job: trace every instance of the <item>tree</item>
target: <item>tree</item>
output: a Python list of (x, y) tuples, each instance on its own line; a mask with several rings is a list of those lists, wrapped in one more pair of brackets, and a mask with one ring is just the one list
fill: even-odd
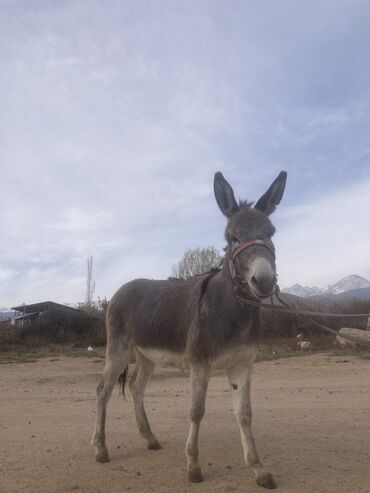
[(89, 256), (87, 260), (87, 276), (86, 293), (86, 297), (85, 304), (87, 308), (92, 307), (94, 304), (93, 300), (93, 296), (95, 289), (95, 282), (93, 278), (93, 257)]
[(216, 248), (212, 246), (209, 246), (204, 248), (196, 247), (192, 249), (187, 249), (182, 258), (178, 263), (172, 266), (171, 277), (186, 279), (195, 275), (207, 272), (214, 268), (218, 267), (222, 261), (222, 256)]
[(93, 279), (93, 257), (90, 255), (87, 260), (87, 271), (86, 300), (86, 304), (88, 305), (92, 305), (93, 303), (93, 296), (95, 289), (95, 282)]
[(105, 296), (102, 300), (100, 297), (98, 297), (97, 306), (98, 313), (104, 318), (105, 318), (107, 311), (109, 303), (109, 301)]

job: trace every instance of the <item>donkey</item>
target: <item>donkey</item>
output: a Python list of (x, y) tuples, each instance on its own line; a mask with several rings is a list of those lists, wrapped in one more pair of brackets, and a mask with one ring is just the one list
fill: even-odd
[[(252, 415), (250, 394), (251, 374), (257, 344), (261, 334), (260, 309), (259, 304), (261, 299), (271, 296), (276, 286), (276, 270), (274, 246), (271, 239), (275, 229), (268, 217), (281, 201), (285, 187), (287, 173), (282, 171), (269, 188), (254, 205), (245, 201), (236, 202), (232, 188), (219, 171), (214, 176), (214, 194), (219, 207), (227, 219), (225, 235), (227, 243), (225, 257), (221, 268), (186, 280), (171, 279), (165, 280), (136, 279), (122, 286), (112, 298), (107, 311), (107, 344), (105, 369), (97, 389), (97, 413), (93, 442), (97, 462), (109, 462), (108, 451), (105, 442), (106, 408), (114, 386), (120, 380), (124, 388), (130, 358), (135, 355), (136, 367), (129, 386), (133, 399), (137, 425), (149, 449), (157, 450), (161, 448), (149, 425), (143, 403), (144, 391), (156, 363), (170, 362), (181, 368), (185, 365), (190, 368), (191, 382), (190, 427), (185, 449), (188, 475), (191, 482), (202, 482), (203, 478), (198, 459), (198, 439), (200, 424), (204, 415), (206, 395), (211, 369), (225, 369), (234, 395), (234, 411), (240, 430), (245, 462), (252, 467), (258, 485), (271, 489), (277, 487), (272, 474), (266, 470), (259, 459), (251, 426)], [(248, 300), (255, 302), (247, 305)]]

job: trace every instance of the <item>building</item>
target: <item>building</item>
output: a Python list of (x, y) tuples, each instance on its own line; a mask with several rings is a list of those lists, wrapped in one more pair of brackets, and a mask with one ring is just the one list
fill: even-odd
[(33, 304), (26, 305), (26, 304), (10, 308), (15, 311), (15, 313), (10, 323), (19, 327), (26, 327), (32, 325), (33, 322), (41, 318), (44, 318), (52, 314), (61, 313), (73, 315), (76, 314), (76, 315), (81, 313), (81, 310), (65, 305), (49, 301), (42, 302)]

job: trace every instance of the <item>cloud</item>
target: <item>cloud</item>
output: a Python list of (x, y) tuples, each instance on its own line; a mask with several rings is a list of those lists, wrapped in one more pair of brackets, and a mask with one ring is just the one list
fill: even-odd
[(309, 203), (285, 208), (280, 211), (278, 237), (275, 242), (278, 250), (278, 257), (281, 288), (297, 282), (307, 285), (317, 285), (321, 287), (355, 272), (370, 277), (370, 230), (368, 225), (369, 221), (370, 199), (370, 180), (365, 180), (342, 188), (333, 193), (319, 198)]
[[(337, 190), (357, 190), (370, 179), (369, 107), (370, 62), (369, 6), (360, 2), (345, 2), (338, 6), (316, 2), (301, 6), (291, 1), (266, 9), (262, 3), (237, 1), (232, 10), (220, 2), (148, 2), (90, 1), (86, 2), (8, 2), (1, 6), (0, 35), (0, 106), (0, 131), (1, 165), (0, 224), (3, 232), (0, 250), (0, 305), (36, 301), (49, 297), (58, 301), (78, 301), (84, 298), (86, 258), (93, 254), (98, 295), (109, 297), (118, 284), (137, 276), (166, 277), (185, 249), (197, 244), (223, 246), (224, 220), (213, 199), (212, 184), (214, 171), (223, 170), (239, 197), (257, 200), (281, 169), (288, 170), (288, 187), (275, 221), (282, 222), (277, 241), (291, 233), (295, 250), (283, 242), (281, 280), (300, 282), (310, 278), (335, 280), (344, 269), (341, 257), (330, 256), (331, 268), (326, 270), (317, 254), (311, 272), (297, 270), (301, 250), (307, 258), (316, 247), (304, 248), (311, 240), (299, 230), (298, 223), (315, 236), (315, 225), (323, 238), (336, 221), (335, 217), (309, 207), (322, 202), (325, 194), (333, 199), (326, 210), (341, 209), (342, 224), (356, 224), (364, 245), (364, 224), (341, 208)], [(369, 263), (361, 252), (353, 249), (353, 260), (347, 264), (365, 275)], [(284, 255), (297, 260), (289, 265), (284, 259)], [(359, 201), (357, 208), (368, 206)]]
[(0, 268), (0, 281), (3, 282), (8, 281), (12, 279), (16, 273), (16, 271), (12, 269), (6, 268)]

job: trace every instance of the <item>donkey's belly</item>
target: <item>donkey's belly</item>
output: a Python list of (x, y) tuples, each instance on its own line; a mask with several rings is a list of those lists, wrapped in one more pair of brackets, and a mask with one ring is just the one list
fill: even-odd
[(227, 349), (217, 357), (210, 361), (211, 367), (215, 369), (228, 369), (245, 362), (248, 366), (253, 363), (256, 353), (256, 345), (240, 345), (232, 348)]
[[(256, 345), (240, 345), (233, 348), (226, 349), (226, 350), (216, 357), (208, 360), (208, 362), (212, 369), (226, 369), (231, 368), (244, 362), (249, 365), (254, 361), (256, 353)], [(189, 368), (189, 359), (185, 353), (178, 353), (166, 350), (152, 349), (137, 347), (135, 349), (142, 355), (160, 367), (175, 367), (180, 369)]]
[(154, 349), (144, 348), (137, 346), (135, 349), (143, 356), (157, 365), (161, 367), (175, 367), (181, 369), (189, 367), (189, 363), (186, 357), (185, 353), (179, 353), (167, 350), (159, 349)]

